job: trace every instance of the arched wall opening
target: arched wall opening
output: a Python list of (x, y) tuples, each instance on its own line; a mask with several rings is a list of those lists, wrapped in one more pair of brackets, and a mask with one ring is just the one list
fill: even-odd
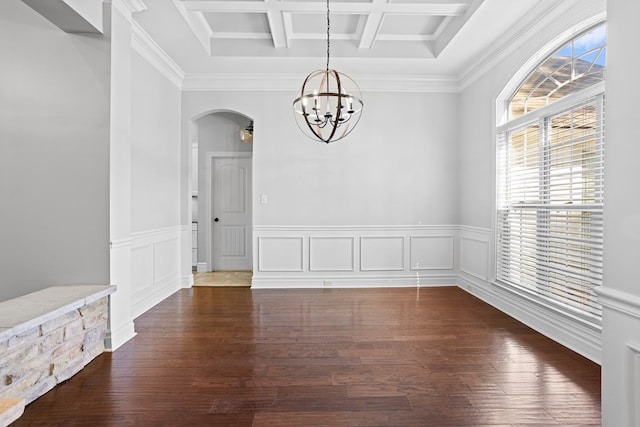
[(189, 137), (191, 154), (190, 165), (190, 191), (189, 209), (191, 213), (192, 229), (192, 269), (202, 272), (218, 270), (252, 270), (252, 234), (253, 218), (251, 206), (252, 182), (252, 158), (253, 146), (251, 142), (243, 142), (240, 133), (253, 125), (252, 118), (244, 114), (230, 110), (212, 110), (200, 114), (192, 118), (189, 123)]

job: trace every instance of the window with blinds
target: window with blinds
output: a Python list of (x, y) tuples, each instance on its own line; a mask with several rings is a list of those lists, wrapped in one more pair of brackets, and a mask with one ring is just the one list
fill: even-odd
[(497, 156), (497, 280), (504, 285), (526, 292), (543, 303), (593, 320), (601, 319), (601, 308), (594, 291), (602, 282), (603, 214), (604, 181), (603, 176), (604, 144), (604, 81), (593, 81), (587, 86), (575, 84), (576, 90), (560, 99), (539, 107), (498, 127)]

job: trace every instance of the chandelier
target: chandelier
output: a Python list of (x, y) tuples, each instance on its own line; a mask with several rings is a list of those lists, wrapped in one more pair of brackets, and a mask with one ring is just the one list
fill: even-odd
[(294, 115), (299, 128), (310, 138), (328, 143), (342, 139), (354, 129), (360, 119), (363, 103), (359, 87), (350, 77), (329, 67), (330, 57), (330, 13), (329, 0), (327, 0), (327, 60), (325, 69), (313, 71), (305, 79), (297, 97), (293, 102)]

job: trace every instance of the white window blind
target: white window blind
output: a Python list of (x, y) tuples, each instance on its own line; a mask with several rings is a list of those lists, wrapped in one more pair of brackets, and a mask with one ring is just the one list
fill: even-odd
[(593, 289), (602, 284), (604, 119), (604, 99), (603, 90), (592, 97), (592, 89), (588, 98), (577, 96), (555, 106), (550, 105), (498, 129), (497, 154), (498, 181), (497, 236), (497, 278), (501, 283), (527, 292), (542, 302), (592, 319), (601, 317), (601, 308)]

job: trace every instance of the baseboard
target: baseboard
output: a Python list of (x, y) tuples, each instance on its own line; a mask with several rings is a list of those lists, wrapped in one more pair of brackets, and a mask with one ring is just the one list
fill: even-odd
[(131, 311), (134, 319), (149, 310), (180, 289), (181, 287), (177, 276), (156, 283), (157, 289), (148, 288), (137, 294), (134, 294)]
[(181, 277), (181, 287), (184, 288), (192, 288), (194, 285), (194, 279), (193, 274), (189, 274), (189, 275)]
[(197, 272), (208, 272), (208, 267), (206, 262), (201, 262), (197, 263)]
[(136, 334), (133, 321), (126, 323), (115, 330), (107, 330), (104, 341), (105, 345), (105, 351), (112, 352), (116, 350), (121, 346), (131, 339), (136, 336)]
[(308, 288), (312, 289), (325, 288), (361, 288), (424, 287), (447, 286), (456, 286), (457, 278), (455, 275), (450, 275), (427, 278), (422, 277), (418, 280), (415, 276), (405, 276), (387, 277), (383, 276), (350, 278), (340, 277), (319, 277), (311, 278), (307, 276), (293, 276), (261, 277), (254, 275), (252, 282), (252, 289), (279, 289)]
[(550, 309), (502, 288), (468, 275), (460, 274), (458, 283), (459, 287), (501, 311), (553, 340), (591, 360), (596, 363), (601, 364), (602, 354), (602, 335), (600, 327), (579, 320)]

